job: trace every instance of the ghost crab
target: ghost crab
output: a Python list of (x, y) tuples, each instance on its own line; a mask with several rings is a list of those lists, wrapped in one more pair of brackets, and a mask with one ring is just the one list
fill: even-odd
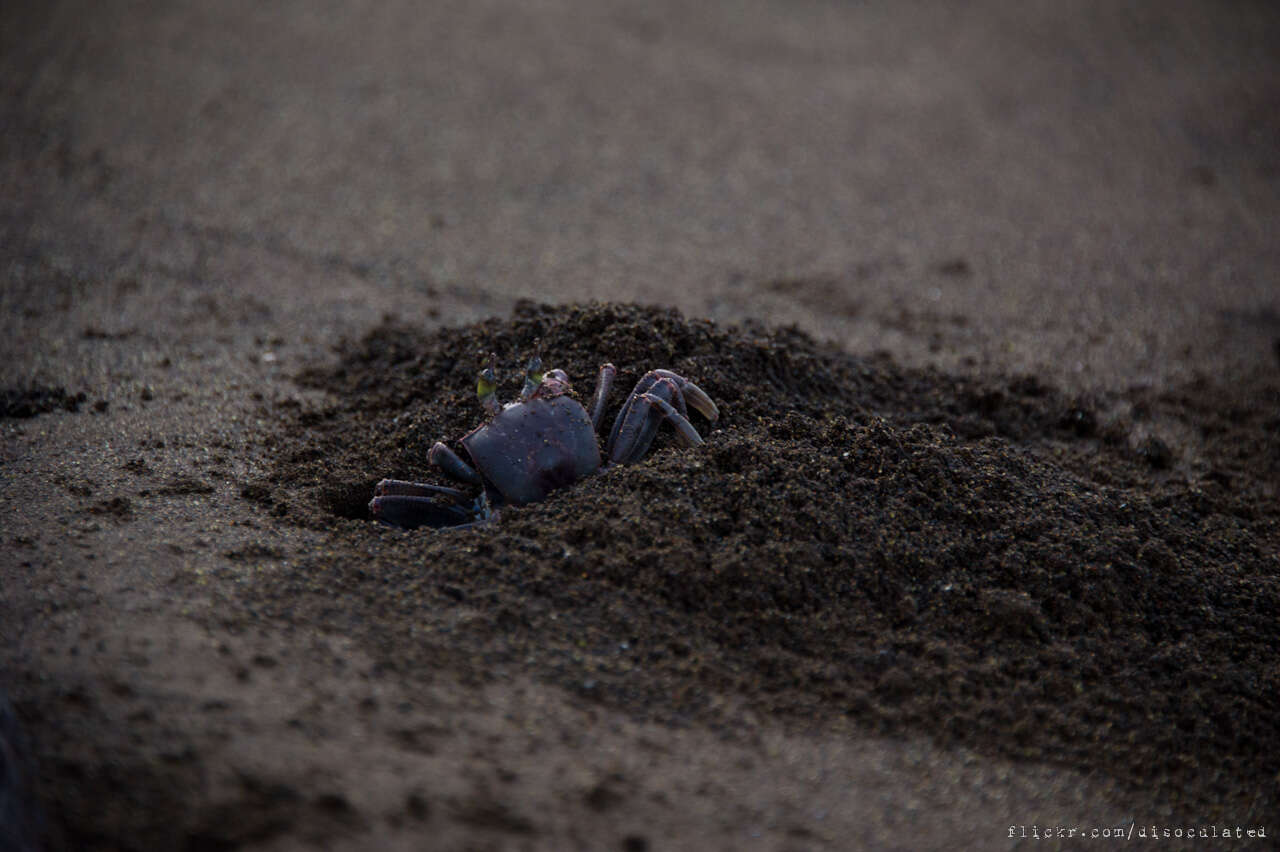
[[(479, 375), (476, 395), (490, 417), (459, 441), (472, 461), (470, 465), (440, 441), (428, 453), (428, 460), (453, 479), (481, 489), (478, 498), (458, 488), (385, 478), (377, 485), (369, 509), (375, 519), (403, 528), (464, 526), (489, 520), (498, 506), (530, 504), (602, 468), (602, 455), (598, 441), (608, 395), (617, 371), (611, 362), (600, 367), (590, 413), (572, 396), (569, 376), (559, 368), (543, 371), (541, 358), (536, 353), (526, 367), (524, 385), (518, 401), (502, 405), (497, 398), (496, 355)], [(605, 465), (628, 464), (639, 460), (650, 446), (662, 421), (671, 422), (683, 446), (700, 446), (704, 441), (688, 419), (689, 405), (713, 422), (720, 413), (708, 395), (692, 382), (669, 370), (655, 369), (642, 376), (617, 415), (604, 445)]]

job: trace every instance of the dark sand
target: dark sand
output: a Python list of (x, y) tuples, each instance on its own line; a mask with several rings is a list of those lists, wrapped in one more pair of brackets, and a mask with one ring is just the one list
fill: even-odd
[[(829, 2), (242, 4), (5, 4), (0, 23), (0, 264), (0, 680), (30, 741), (23, 773), (49, 849), (997, 849), (1072, 846), (1009, 837), (1010, 826), (1266, 828), (1267, 846), (1280, 830), (1280, 19), (1270, 3), (858, 4)], [(424, 450), (475, 425), (474, 373), (489, 350), (512, 376), (537, 339), (587, 399), (602, 360), (621, 368), (611, 412), (643, 371), (664, 365), (692, 377), (722, 405), (701, 449), (681, 449), (666, 431), (643, 463), (603, 473), (481, 530), (403, 532), (370, 523), (363, 509), (379, 477), (433, 478)]]

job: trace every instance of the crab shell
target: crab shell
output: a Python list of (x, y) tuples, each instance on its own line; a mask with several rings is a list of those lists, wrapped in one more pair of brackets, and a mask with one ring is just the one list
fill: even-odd
[(571, 397), (559, 395), (548, 398), (537, 397), (507, 406), (489, 421), (464, 436), (461, 441), (487, 486), (497, 491), (506, 503), (520, 505), (542, 500), (553, 490), (567, 486), (601, 468), (601, 457), (592, 423), (584, 407)]

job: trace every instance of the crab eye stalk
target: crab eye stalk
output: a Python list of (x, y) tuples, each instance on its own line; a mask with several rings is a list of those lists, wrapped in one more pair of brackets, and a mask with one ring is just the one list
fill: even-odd
[(530, 398), (542, 384), (544, 377), (541, 358), (536, 354), (530, 360), (526, 367), (526, 377), (524, 385), (521, 392), (521, 399), (526, 400)]
[(495, 415), (502, 409), (496, 395), (496, 391), (498, 382), (496, 370), (496, 355), (491, 355), (489, 364), (479, 375), (476, 388), (477, 396), (482, 406), (489, 412)]

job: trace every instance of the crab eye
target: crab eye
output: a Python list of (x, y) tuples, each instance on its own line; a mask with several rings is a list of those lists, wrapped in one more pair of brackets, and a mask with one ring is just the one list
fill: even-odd
[(542, 362), (540, 356), (534, 355), (527, 364), (526, 371), (526, 380), (521, 394), (522, 398), (527, 399), (535, 392), (542, 383), (544, 376), (542, 369)]
[(486, 404), (490, 401), (496, 399), (495, 394), (498, 382), (495, 363), (495, 356), (491, 356), (490, 364), (478, 375), (476, 392), (482, 403)]
[(541, 358), (535, 355), (528, 363), (526, 370), (527, 380), (535, 384), (540, 384), (544, 375), (542, 371), (542, 363)]

